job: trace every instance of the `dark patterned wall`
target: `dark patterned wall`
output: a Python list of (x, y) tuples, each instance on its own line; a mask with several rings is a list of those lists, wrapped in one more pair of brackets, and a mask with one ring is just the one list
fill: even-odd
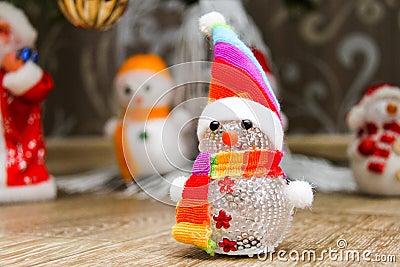
[(252, 0), (248, 2), (248, 10), (261, 30), (265, 41), (271, 50), (276, 68), (279, 74), (282, 90), (282, 106), (290, 120), (290, 132), (342, 132), (346, 130), (344, 117), (350, 106), (355, 103), (365, 89), (367, 85), (379, 81), (387, 81), (400, 84), (400, 77), (398, 73), (400, 53), (400, 2), (395, 0), (375, 0), (347, 1), (343, 0), (317, 1), (318, 7), (316, 11), (294, 18), (289, 18), (285, 8), (277, 1)]
[[(247, 9), (262, 32), (265, 43), (269, 46), (280, 81), (282, 106), (290, 121), (290, 129), (291, 133), (343, 132), (347, 130), (343, 119), (347, 110), (359, 97), (366, 86), (373, 82), (382, 80), (400, 84), (400, 75), (398, 74), (400, 53), (400, 2), (395, 0), (332, 0), (318, 1), (317, 10), (291, 19), (280, 0), (252, 0), (246, 2)], [(41, 22), (37, 13), (33, 20), (40, 30), (39, 48), (43, 55), (41, 62), (53, 75), (56, 82), (56, 88), (46, 103), (45, 119), (46, 133), (50, 135), (93, 134), (101, 133), (104, 122), (113, 112), (111, 97), (112, 78), (124, 55), (136, 52), (158, 52), (170, 61), (174, 35), (179, 29), (180, 17), (185, 8), (175, 0), (166, 5), (164, 1), (154, 0), (133, 1), (135, 6), (126, 15), (119, 26), (102, 33), (85, 31), (74, 27), (64, 22), (49, 25)], [(129, 34), (119, 31), (124, 23), (135, 25), (135, 29)]]

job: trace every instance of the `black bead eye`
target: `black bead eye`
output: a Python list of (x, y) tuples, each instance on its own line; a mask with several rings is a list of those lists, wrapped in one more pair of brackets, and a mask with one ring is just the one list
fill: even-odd
[(130, 95), (132, 93), (132, 89), (128, 86), (127, 85), (124, 89), (124, 93), (127, 95)]
[(247, 130), (253, 127), (252, 121), (247, 119), (243, 120), (241, 122), (241, 127), (246, 130)]
[(209, 127), (211, 131), (215, 131), (220, 127), (220, 123), (217, 121), (212, 121), (209, 126)]
[(144, 89), (145, 89), (146, 92), (150, 91), (150, 87), (151, 89), (150, 85), (146, 85)]

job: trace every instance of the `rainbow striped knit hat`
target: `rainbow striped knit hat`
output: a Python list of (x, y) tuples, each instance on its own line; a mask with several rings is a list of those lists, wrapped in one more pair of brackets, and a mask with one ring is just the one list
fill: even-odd
[(239, 39), (237, 35), (225, 21), (225, 19), (219, 12), (211, 12), (200, 18), (200, 30), (206, 35), (213, 38), (214, 48), (214, 60), (212, 66), (211, 80), (209, 94), (209, 104), (205, 107), (199, 120), (197, 133), (200, 140), (212, 120), (224, 120), (249, 119), (265, 133), (270, 139), (276, 150), (281, 150), (283, 142), (283, 131), (281, 121), (280, 106), (268, 81), (265, 72), (251, 50)]

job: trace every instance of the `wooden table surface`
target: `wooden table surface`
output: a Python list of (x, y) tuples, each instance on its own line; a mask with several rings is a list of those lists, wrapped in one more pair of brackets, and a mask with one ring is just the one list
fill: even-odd
[[(63, 196), (54, 201), (35, 203), (0, 206), (0, 266), (206, 266), (210, 265), (215, 266), (293, 266), (297, 264), (315, 266), (325, 265), (334, 266), (364, 265), (368, 259), (375, 260), (377, 256), (386, 261), (396, 260), (398, 265), (400, 261), (400, 244), (399, 240), (400, 222), (400, 198), (374, 198), (358, 195), (316, 193), (313, 210), (298, 210), (291, 229), (286, 238), (277, 249), (283, 251), (280, 255), (274, 254), (265, 260), (256, 258), (219, 256), (212, 257), (195, 247), (175, 242), (170, 233), (170, 229), (174, 222), (174, 208), (151, 200), (137, 200), (133, 197), (127, 197), (118, 192), (106, 194)], [(306, 251), (315, 251), (317, 259), (309, 261)], [(354, 253), (360, 253), (360, 262), (352, 261)], [(324, 250), (331, 251), (331, 257), (327, 254)], [(393, 262), (387, 265), (394, 266)]]

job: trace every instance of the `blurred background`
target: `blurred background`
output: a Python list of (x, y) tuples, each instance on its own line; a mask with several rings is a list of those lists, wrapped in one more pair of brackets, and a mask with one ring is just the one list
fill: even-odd
[[(380, 81), (385, 81), (400, 84), (399, 68), (400, 20), (400, 2), (395, 0), (251, 0), (247, 1), (225, 0), (225, 4), (241, 5), (258, 30), (269, 50), (269, 59), (279, 85), (279, 96), (283, 109), (289, 120), (289, 133), (342, 133), (348, 131), (344, 121), (345, 114), (360, 97), (369, 84)], [(39, 32), (38, 49), (40, 53), (39, 64), (51, 74), (55, 81), (55, 88), (45, 103), (44, 124), (46, 135), (57, 137), (84, 135), (101, 135), (106, 120), (117, 113), (112, 95), (113, 79), (120, 64), (129, 56), (136, 53), (156, 53), (162, 56), (170, 66), (182, 60), (175, 55), (184, 48), (177, 41), (182, 35), (182, 27), (190, 31), (188, 20), (193, 19), (193, 10), (200, 1), (166, 0), (130, 0), (128, 9), (111, 29), (104, 31), (85, 30), (75, 27), (64, 18), (54, 0), (34, 1), (10, 1), (24, 9)], [(199, 30), (193, 26), (193, 33)], [(223, 2), (216, 0), (207, 2)]]

